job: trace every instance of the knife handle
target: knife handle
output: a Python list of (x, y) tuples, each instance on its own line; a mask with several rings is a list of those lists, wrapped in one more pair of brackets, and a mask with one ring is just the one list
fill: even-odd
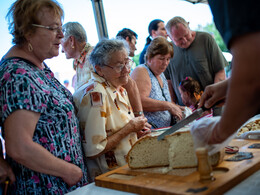
[(217, 107), (222, 107), (222, 104), (226, 101), (222, 100), (219, 100), (221, 101), (217, 101), (212, 107), (208, 108), (204, 107), (204, 105), (201, 107), (203, 111), (205, 111), (209, 110), (213, 108), (213, 109)]

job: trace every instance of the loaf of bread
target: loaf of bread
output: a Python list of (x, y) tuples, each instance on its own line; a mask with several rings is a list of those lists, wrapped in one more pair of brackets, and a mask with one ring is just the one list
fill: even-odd
[[(198, 163), (197, 159), (193, 145), (193, 140), (189, 130), (187, 128), (178, 131), (170, 135), (166, 136), (164, 140), (159, 141), (157, 140), (158, 134), (154, 134), (148, 135), (138, 140), (132, 147), (129, 152), (127, 156), (127, 161), (130, 168), (145, 168), (152, 167), (167, 166), (167, 165), (171, 168), (189, 168), (196, 167)], [(215, 166), (223, 160), (223, 155), (219, 152), (209, 157), (211, 165)]]

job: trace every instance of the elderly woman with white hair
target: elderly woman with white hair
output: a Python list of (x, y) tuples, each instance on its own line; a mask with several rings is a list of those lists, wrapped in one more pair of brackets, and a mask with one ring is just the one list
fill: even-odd
[(90, 61), (96, 71), (91, 74), (91, 79), (88, 83), (81, 86), (77, 92), (75, 92), (74, 97), (75, 104), (78, 110), (78, 115), (83, 136), (83, 146), (86, 158), (88, 156), (87, 163), (92, 180), (99, 175), (113, 169), (126, 164), (125, 157), (133, 144), (137, 141), (137, 132), (144, 130), (144, 129), (149, 130), (151, 126), (147, 123), (147, 119), (143, 116), (135, 117), (134, 116), (128, 97), (126, 90), (122, 86), (126, 84), (128, 81), (131, 65), (126, 46), (123, 40), (114, 39), (110, 40), (105, 39), (99, 42), (93, 50), (90, 56)]
[[(91, 72), (93, 72), (93, 68), (89, 61), (89, 56), (92, 50), (93, 49), (89, 43), (87, 43), (87, 38), (86, 33), (82, 25), (77, 22), (69, 22), (63, 25), (63, 29), (64, 37), (61, 42), (62, 50), (65, 54), (67, 59), (74, 58), (73, 66), (76, 71), (76, 80), (75, 91), (81, 86), (89, 81), (91, 76)], [(130, 101), (134, 111), (134, 115), (137, 116), (143, 115), (141, 101), (139, 91), (135, 82), (129, 75), (128, 78), (128, 82), (124, 86), (128, 93)]]

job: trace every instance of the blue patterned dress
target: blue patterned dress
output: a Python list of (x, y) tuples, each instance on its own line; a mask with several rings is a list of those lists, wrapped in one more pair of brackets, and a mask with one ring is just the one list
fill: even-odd
[[(83, 172), (83, 177), (77, 185), (69, 187), (61, 178), (33, 171), (16, 162), (7, 155), (7, 159), (15, 173), (16, 179), (15, 185), (11, 189), (11, 194), (63, 194), (73, 190), (80, 186), (87, 184), (87, 173), (84, 161), (78, 123), (77, 119), (74, 113), (74, 107), (72, 103), (72, 96), (69, 91), (64, 88), (54, 77), (53, 73), (47, 67), (42, 71), (30, 62), (24, 59), (15, 57), (7, 59), (3, 61), (0, 67), (0, 109), (1, 123), (3, 124), (7, 117), (15, 111), (21, 109), (37, 112), (41, 114), (34, 133), (33, 141), (39, 144), (56, 157), (79, 166)], [(3, 134), (5, 133), (5, 129), (3, 129)]]
[[(150, 91), (149, 97), (153, 99), (163, 101), (167, 101), (171, 102), (171, 98), (169, 90), (167, 81), (163, 73), (160, 76), (163, 82), (163, 86), (162, 90), (157, 79), (151, 71), (147, 66), (143, 64), (138, 66), (144, 67), (146, 68), (149, 74), (150, 80), (151, 78), (151, 93)], [(148, 122), (153, 124), (157, 126), (157, 128), (166, 127), (167, 127), (171, 125), (171, 119), (172, 117), (170, 112), (166, 110), (167, 111), (148, 112), (144, 112), (145, 117), (148, 119)]]

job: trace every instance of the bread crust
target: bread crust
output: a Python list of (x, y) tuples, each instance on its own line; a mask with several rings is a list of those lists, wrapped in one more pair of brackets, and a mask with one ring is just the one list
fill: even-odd
[[(159, 167), (170, 165), (172, 166), (170, 160), (174, 158), (175, 157), (171, 157), (168, 155), (175, 155), (170, 152), (170, 146), (171, 144), (174, 140), (171, 142), (171, 139), (178, 139), (178, 137), (183, 135), (183, 137), (188, 134), (190, 135), (190, 131), (186, 129), (174, 132), (175, 133), (165, 136), (165, 139), (163, 140), (158, 141), (157, 138), (160, 133), (155, 133), (147, 135), (139, 139), (132, 147), (128, 153), (126, 157), (126, 161), (127, 161), (129, 168), (136, 169), (148, 168)], [(211, 156), (210, 157), (210, 161), (212, 165), (212, 166), (216, 166), (221, 162), (223, 161), (224, 155), (224, 148), (223, 150)], [(171, 167), (175, 169), (182, 168), (192, 168), (197, 167), (197, 159), (194, 150), (194, 153), (195, 157), (192, 156), (193, 161), (193, 165), (188, 166), (184, 165), (177, 166)], [(158, 156), (162, 157), (162, 161), (160, 163), (162, 164), (157, 164), (152, 162), (151, 163), (147, 162), (150, 159), (144, 159), (149, 157), (150, 154), (150, 158), (154, 160), (158, 163)], [(132, 159), (134, 158), (142, 158), (140, 162), (144, 161), (145, 163), (142, 165), (137, 166), (133, 164), (138, 161), (132, 162), (137, 159)], [(139, 150), (137, 149), (141, 148), (141, 153), (145, 153), (144, 154), (140, 154), (140, 156), (132, 156), (130, 155), (135, 155), (136, 150)], [(144, 152), (146, 145), (148, 142), (152, 142), (149, 144), (152, 144), (151, 148), (147, 146), (147, 152), (148, 153)], [(188, 140), (190, 140), (191, 139), (189, 147), (191, 147), (191, 143), (193, 149), (193, 141), (192, 137), (187, 136)], [(155, 151), (157, 147), (158, 149), (159, 155), (151, 151), (152, 147)], [(138, 148), (139, 144), (143, 144), (143, 148), (140, 147)], [(167, 155), (168, 156), (163, 156), (163, 155)]]

